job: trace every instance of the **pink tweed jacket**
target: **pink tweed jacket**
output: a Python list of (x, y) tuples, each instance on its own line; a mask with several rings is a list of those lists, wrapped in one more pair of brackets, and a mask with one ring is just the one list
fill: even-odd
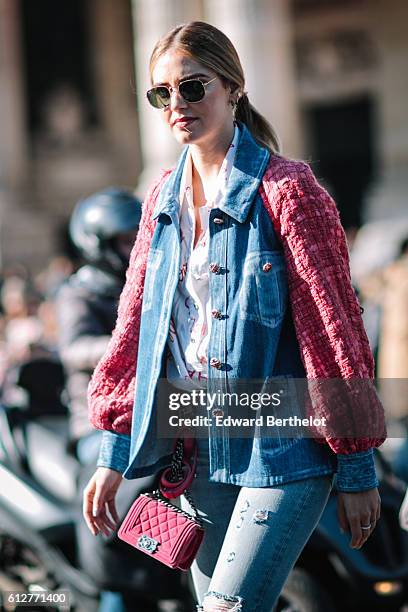
[[(296, 332), (306, 373), (308, 379), (347, 379), (351, 378), (372, 379), (374, 372), (373, 359), (361, 317), (360, 307), (350, 281), (349, 260), (345, 237), (336, 206), (328, 193), (317, 181), (307, 164), (272, 155), (260, 187), (260, 194), (283, 246), (287, 267), (290, 299)], [(95, 370), (88, 389), (89, 418), (95, 428), (129, 435), (131, 426), (143, 291), (149, 247), (156, 223), (151, 218), (153, 209), (161, 189), (171, 170), (162, 173), (145, 197), (139, 233), (132, 252), (125, 285), (120, 300), (116, 325), (108, 349)], [(385, 438), (384, 415), (382, 405), (374, 394), (370, 409), (370, 421), (376, 425), (377, 436), (352, 438), (329, 438), (325, 440), (336, 453), (348, 454), (381, 445)]]

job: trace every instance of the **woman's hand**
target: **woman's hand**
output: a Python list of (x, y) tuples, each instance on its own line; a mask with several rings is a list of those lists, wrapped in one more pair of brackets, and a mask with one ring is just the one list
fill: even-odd
[[(381, 502), (377, 487), (366, 491), (352, 493), (338, 492), (337, 513), (340, 527), (342, 531), (351, 533), (350, 547), (360, 549), (373, 531), (380, 516)], [(370, 529), (362, 529), (362, 526), (367, 526), (371, 525)]]
[(85, 488), (83, 494), (83, 515), (87, 525), (94, 536), (101, 532), (106, 535), (115, 530), (119, 519), (115, 504), (115, 497), (118, 489), (122, 481), (122, 474), (112, 469), (99, 466)]

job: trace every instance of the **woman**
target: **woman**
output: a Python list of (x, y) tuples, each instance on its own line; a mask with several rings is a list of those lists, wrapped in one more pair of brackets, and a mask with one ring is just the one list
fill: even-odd
[[(345, 240), (334, 203), (305, 164), (280, 157), (276, 137), (269, 123), (248, 103), (240, 61), (230, 39), (213, 26), (197, 21), (175, 28), (156, 44), (150, 63), (152, 87), (146, 94), (150, 103), (157, 108), (178, 142), (186, 146), (175, 170), (163, 173), (148, 193), (119, 308), (117, 324), (109, 348), (96, 369), (89, 390), (90, 420), (96, 428), (105, 429), (97, 469), (84, 492), (84, 516), (92, 533), (107, 533), (118, 525), (114, 498), (122, 479), (154, 473), (168, 464), (172, 443), (155, 435), (156, 387), (161, 376), (182, 389), (186, 380), (222, 385), (244, 379), (265, 379), (271, 375), (286, 378), (307, 376), (312, 379), (371, 379), (373, 364), (356, 297), (351, 286)], [(291, 569), (323, 512), (337, 470), (339, 527), (351, 533), (351, 547), (360, 548), (372, 532), (381, 513), (372, 450), (385, 440), (382, 407), (373, 399), (369, 416), (379, 434), (340, 438), (329, 434), (318, 444), (310, 437), (230, 438), (227, 428), (217, 432), (210, 426), (207, 440), (199, 440), (199, 465), (191, 492), (208, 531), (191, 570), (200, 610), (271, 610)], [(331, 415), (319, 403), (319, 414)], [(360, 420), (357, 409), (351, 419)]]

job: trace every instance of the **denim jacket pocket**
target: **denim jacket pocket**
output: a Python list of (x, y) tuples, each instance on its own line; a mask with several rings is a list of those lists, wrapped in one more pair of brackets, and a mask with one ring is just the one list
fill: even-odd
[(142, 313), (146, 312), (152, 308), (152, 301), (156, 275), (162, 260), (163, 256), (163, 251), (158, 249), (150, 249), (148, 256), (144, 288), (143, 292)]
[(288, 290), (287, 285), (286, 266), (283, 253), (275, 251), (256, 251), (248, 254), (245, 260), (243, 268), (243, 279), (239, 297), (240, 318), (256, 322), (268, 327), (276, 327), (281, 321), (284, 315), (287, 301)]

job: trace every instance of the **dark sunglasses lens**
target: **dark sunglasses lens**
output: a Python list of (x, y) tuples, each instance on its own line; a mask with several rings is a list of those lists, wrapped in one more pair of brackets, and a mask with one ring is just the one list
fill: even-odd
[(198, 80), (191, 80), (180, 83), (179, 88), (180, 93), (185, 100), (189, 102), (197, 102), (203, 99), (205, 94), (205, 90), (203, 84)]
[(167, 87), (156, 87), (147, 91), (147, 97), (151, 105), (156, 108), (160, 109), (164, 108), (169, 105), (170, 101), (170, 93)]

